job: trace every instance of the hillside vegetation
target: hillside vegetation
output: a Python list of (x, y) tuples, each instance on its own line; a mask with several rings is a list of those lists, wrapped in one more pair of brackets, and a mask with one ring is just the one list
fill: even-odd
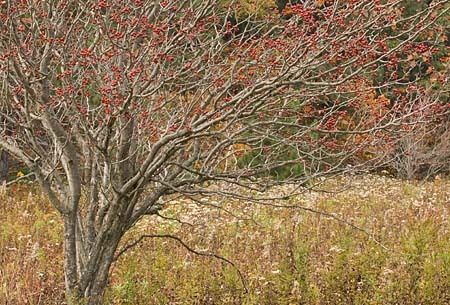
[[(433, 181), (421, 183), (408, 182), (382, 177), (367, 175), (354, 177), (342, 177), (327, 181), (325, 187), (341, 191), (330, 193), (308, 191), (289, 200), (283, 200), (283, 204), (303, 206), (330, 213), (370, 232), (370, 236), (330, 217), (296, 208), (275, 208), (237, 200), (201, 199), (198, 203), (182, 198), (174, 198), (171, 205), (161, 213), (167, 218), (178, 218), (179, 222), (155, 217), (143, 220), (126, 235), (124, 245), (142, 234), (171, 234), (180, 238), (191, 248), (202, 253), (215, 253), (232, 261), (244, 276), (247, 293), (236, 269), (218, 258), (196, 255), (171, 238), (148, 238), (129, 250), (115, 262), (107, 295), (108, 304), (350, 304), (381, 305), (390, 304), (431, 304), (450, 304), (450, 228), (449, 224), (450, 198), (450, 180), (437, 178)], [(64, 286), (61, 220), (42, 193), (24, 183), (0, 192), (0, 304), (64, 304)], [(212, 209), (205, 204), (219, 205), (224, 209)], [(283, 193), (282, 189), (272, 191)]]

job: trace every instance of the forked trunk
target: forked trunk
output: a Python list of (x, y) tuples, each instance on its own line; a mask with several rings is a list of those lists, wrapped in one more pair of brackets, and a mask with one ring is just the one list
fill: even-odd
[(108, 284), (109, 273), (119, 241), (123, 235), (120, 230), (114, 230), (107, 233), (105, 238), (93, 245), (88, 245), (85, 243), (78, 241), (75, 232), (78, 234), (75, 224), (71, 221), (66, 219), (65, 224), (65, 244), (64, 248), (66, 293), (69, 305), (101, 305), (103, 297)]

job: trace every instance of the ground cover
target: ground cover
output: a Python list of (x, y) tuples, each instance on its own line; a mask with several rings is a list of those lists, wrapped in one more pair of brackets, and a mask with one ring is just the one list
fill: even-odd
[[(326, 182), (324, 187), (341, 191), (329, 193), (309, 191), (281, 203), (288, 205), (295, 205), (325, 211), (331, 215), (319, 215), (296, 208), (277, 208), (253, 204), (243, 200), (200, 199), (197, 203), (184, 198), (175, 198), (169, 208), (160, 213), (167, 219), (156, 217), (143, 220), (125, 236), (124, 246), (142, 234), (170, 234), (183, 240), (186, 245), (201, 253), (215, 253), (232, 261), (244, 276), (247, 293), (235, 267), (216, 258), (195, 255), (172, 238), (148, 238), (122, 255), (113, 265), (110, 289), (107, 293), (107, 304), (366, 304), (448, 304), (450, 300), (450, 180), (438, 178), (428, 182), (407, 182), (379, 176), (366, 175), (336, 178)], [(64, 304), (64, 291), (61, 220), (42, 194), (29, 185), (22, 184), (0, 192), (0, 304)], [(343, 219), (370, 232), (370, 236), (346, 224), (335, 220), (331, 216)], [(286, 189), (274, 189), (273, 194), (282, 194)], [(220, 205), (223, 209), (211, 209), (210, 205)], [(177, 222), (166, 218), (178, 218)]]

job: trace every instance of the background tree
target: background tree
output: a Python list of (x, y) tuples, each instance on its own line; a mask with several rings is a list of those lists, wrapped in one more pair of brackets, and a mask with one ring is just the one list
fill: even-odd
[[(408, 54), (421, 33), (433, 25), (435, 19), (449, 12), (440, 5), (447, 1), (436, 1), (417, 13), (406, 17), (396, 13), (400, 0), (380, 4), (376, 1), (328, 1), (325, 7), (299, 4), (290, 6), (287, 19), (274, 8), (273, 14), (262, 20), (257, 13), (246, 15), (246, 28), (231, 23), (229, 17), (238, 14), (239, 7), (233, 2), (225, 8), (217, 1), (140, 1), (2, 1), (0, 15), (0, 75), (2, 83), (1, 103), (13, 111), (1, 113), (2, 127), (0, 147), (26, 163), (64, 221), (65, 278), (68, 297), (71, 301), (85, 299), (90, 304), (98, 304), (107, 285), (111, 264), (123, 251), (117, 250), (123, 235), (145, 215), (159, 213), (174, 193), (196, 199), (213, 195), (242, 196), (240, 188), (250, 188), (261, 193), (251, 200), (264, 200), (264, 191), (274, 185), (285, 183), (304, 184), (318, 177), (350, 170), (366, 169), (380, 163), (383, 157), (361, 156), (368, 148), (394, 145), (390, 131), (397, 131), (399, 126), (416, 123), (414, 113), (440, 104), (438, 91), (424, 105), (420, 97), (428, 88), (415, 86), (397, 72), (396, 54)], [(392, 99), (383, 98), (381, 93), (401, 84), (406, 90)], [(372, 78), (381, 67), (386, 68), (383, 82), (375, 85)], [(395, 25), (398, 29), (392, 36), (384, 30)]]

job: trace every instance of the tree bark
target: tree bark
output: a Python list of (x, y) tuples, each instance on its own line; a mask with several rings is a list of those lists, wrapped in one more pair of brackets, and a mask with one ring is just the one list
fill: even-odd
[(73, 305), (77, 304), (77, 300), (80, 296), (79, 291), (77, 285), (78, 280), (78, 276), (76, 258), (76, 222), (75, 224), (76, 218), (72, 217), (72, 213), (64, 217), (64, 269), (66, 289), (66, 294), (67, 300), (69, 304)]
[(4, 183), (8, 181), (9, 165), (9, 155), (6, 151), (2, 150), (0, 152), (0, 187)]
[[(123, 235), (122, 230), (114, 226), (105, 234), (105, 238), (97, 239), (96, 243), (90, 246), (88, 240), (79, 239), (80, 232), (76, 228), (76, 218), (66, 217), (65, 222), (65, 251), (64, 255), (65, 261), (65, 277), (67, 293), (67, 300), (70, 305), (98, 305), (102, 304), (105, 291), (107, 287), (110, 269), (119, 243)], [(83, 257), (83, 259), (78, 258)]]
[(113, 238), (117, 240), (111, 240), (111, 244), (107, 242), (104, 246), (104, 251), (98, 263), (99, 264), (91, 283), (90, 284), (91, 289), (88, 291), (87, 300), (89, 305), (98, 305), (102, 304), (103, 297), (108, 284), (109, 272), (111, 266), (114, 259), (114, 255), (116, 251), (120, 238), (117, 237)]

